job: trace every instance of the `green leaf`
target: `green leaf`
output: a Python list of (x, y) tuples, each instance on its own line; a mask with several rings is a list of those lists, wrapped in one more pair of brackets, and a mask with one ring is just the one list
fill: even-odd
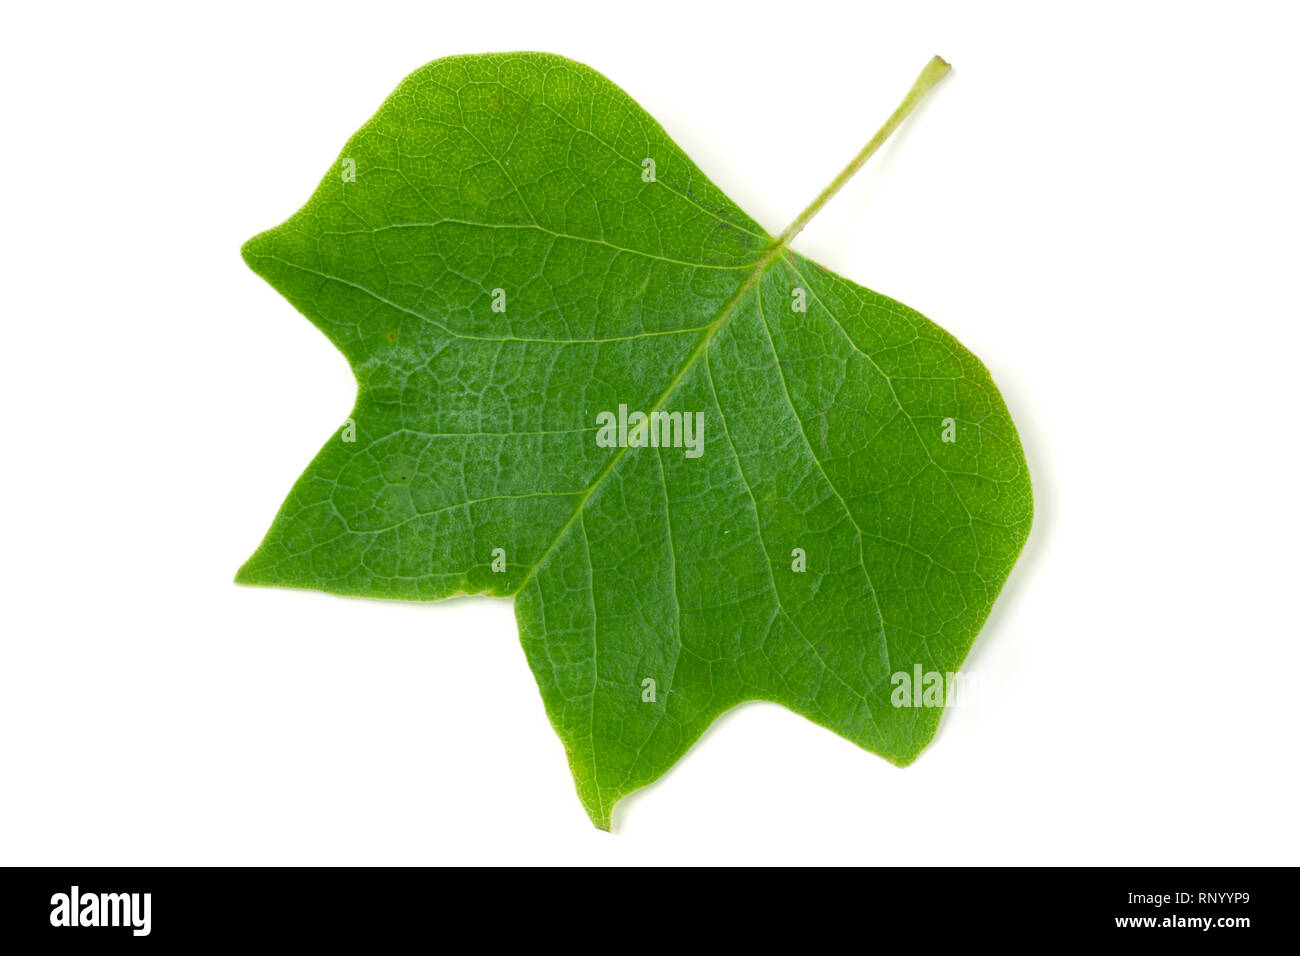
[[(722, 194), (639, 106), (601, 74), (561, 57), (530, 53), (443, 58), (412, 73), (345, 147), (307, 204), (292, 219), (245, 244), (245, 261), (323, 331), (348, 358), (360, 386), (355, 409), (298, 481), (237, 581), (384, 598), (435, 600), (463, 593), (514, 596), (523, 647), (593, 823), (607, 829), (617, 800), (662, 775), (722, 712), (748, 699), (774, 700), (899, 765), (910, 763), (934, 735), (942, 707), (895, 706), (896, 674), (957, 672), (1020, 550), (1032, 521), (1029, 476), (1014, 426), (986, 368), (951, 336), (915, 311), (836, 275), (788, 249), (790, 240), (948, 69), (937, 57), (887, 124), (831, 186), (776, 240)], [(681, 413), (621, 436), (605, 425), (622, 413)]]

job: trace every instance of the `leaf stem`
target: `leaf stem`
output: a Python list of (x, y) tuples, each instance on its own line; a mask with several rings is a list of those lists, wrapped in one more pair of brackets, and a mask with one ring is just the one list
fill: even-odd
[(783, 249), (797, 235), (820, 210), (859, 170), (916, 107), (930, 89), (950, 71), (950, 64), (936, 55), (925, 66), (900, 104), (875, 134), (849, 163), (779, 236), (776, 243), (776, 249)]

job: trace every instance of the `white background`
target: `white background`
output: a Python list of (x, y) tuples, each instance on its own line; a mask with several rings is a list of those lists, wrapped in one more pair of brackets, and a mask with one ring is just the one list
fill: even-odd
[[(1300, 353), (1296, 14), (1281, 5), (1045, 4), (600, 3), (351, 3), (112, 6), (23, 5), (7, 9), (0, 44), (4, 358), (2, 639), (0, 646), (0, 864), (406, 863), (1300, 863), (1296, 816), (1297, 358)], [(341, 355), (239, 259), (239, 245), (304, 203), (343, 142), (410, 70), (443, 55), (521, 49), (559, 52), (603, 71), (654, 115), (721, 188), (775, 234), (869, 138), (934, 52), (956, 66), (923, 108), (794, 244), (832, 269), (914, 306), (950, 330), (989, 365), (1020, 428), (1037, 494), (1034, 532), (966, 668), (998, 691), (947, 714), (935, 743), (903, 771), (773, 704), (750, 704), (725, 716), (668, 776), (621, 804), (611, 836), (587, 823), (518, 642), (510, 602), (475, 598), (419, 606), (232, 585), (293, 481), (351, 407), (355, 384)]]

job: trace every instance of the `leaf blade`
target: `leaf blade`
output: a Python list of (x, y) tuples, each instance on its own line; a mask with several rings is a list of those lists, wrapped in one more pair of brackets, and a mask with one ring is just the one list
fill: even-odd
[[(1027, 468), (1009, 415), (984, 367), (939, 326), (788, 251), (732, 204), (625, 93), (589, 69), (549, 55), (521, 54), (439, 60), (412, 75), (343, 149), (359, 174), (350, 183), (332, 170), (300, 213), (245, 245), (245, 260), (336, 342), (357, 373), (356, 442), (332, 438), (305, 472), (237, 581), (425, 601), (467, 592), (515, 597), (522, 643), (593, 823), (608, 829), (618, 799), (663, 774), (720, 713), (748, 699), (774, 700), (900, 764), (910, 763), (934, 734), (940, 710), (891, 707), (890, 678), (898, 667), (958, 668), (1027, 536), (1032, 513)], [(703, 411), (709, 452), (697, 459), (666, 448), (598, 447), (592, 416), (616, 408)], [(656, 183), (642, 180), (637, 146), (656, 153)], [(940, 424), (951, 417), (967, 442), (940, 442)], [(794, 547), (808, 552), (808, 573), (790, 568)], [(496, 547), (507, 550), (507, 570), (491, 569)], [(809, 299), (806, 313), (790, 308), (795, 288)], [(506, 312), (491, 311), (495, 290), (506, 290)]]

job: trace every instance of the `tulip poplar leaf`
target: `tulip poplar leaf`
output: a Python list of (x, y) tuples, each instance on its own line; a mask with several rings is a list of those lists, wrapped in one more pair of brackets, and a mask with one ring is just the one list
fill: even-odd
[(1010, 416), (984, 365), (941, 328), (911, 309), (835, 274), (792, 251), (789, 242), (948, 68), (937, 57), (878, 136), (787, 230), (775, 238), (727, 198), (628, 95), (593, 69), (555, 55), (524, 53), (443, 58), (412, 73), (351, 139), (300, 212), (244, 245), (244, 260), (343, 351), (359, 383), (355, 407), (300, 477), (237, 582), (425, 602), (469, 593), (513, 597), (523, 647), (591, 821), (607, 830), (618, 799), (663, 775), (721, 713), (747, 700), (775, 701), (900, 766), (913, 761), (934, 735), (943, 708), (899, 704), (900, 675), (957, 672), (1022, 548), (1032, 515), (1028, 469)]

